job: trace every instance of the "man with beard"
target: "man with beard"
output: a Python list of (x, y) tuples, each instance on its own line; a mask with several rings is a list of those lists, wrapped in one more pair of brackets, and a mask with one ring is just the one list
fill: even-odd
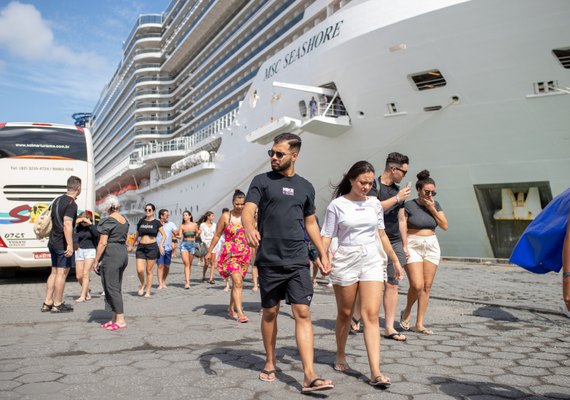
[[(295, 173), (295, 165), (301, 146), (301, 137), (291, 133), (284, 133), (277, 136), (269, 153), (272, 171), (258, 175), (252, 180), (247, 195), (242, 217), (248, 245), (257, 249), (256, 263), (259, 273), (261, 301), (263, 312), (261, 328), (266, 357), (266, 361), (264, 367), (259, 375), (259, 379), (268, 382), (276, 380), (276, 354), (277, 318), (281, 300), (285, 299), (287, 304), (291, 304), (292, 310), (295, 317), (295, 333), (297, 345), (304, 371), (303, 393), (334, 388), (332, 381), (319, 378), (314, 371), (314, 338), (310, 311), (313, 289), (303, 228), (304, 225), (309, 237), (317, 249), (322, 266), (322, 271), (326, 276), (330, 271), (330, 264), (323, 247), (319, 229), (316, 219), (314, 202), (315, 192), (312, 184)], [(254, 213), (258, 209), (258, 229), (255, 228)]]

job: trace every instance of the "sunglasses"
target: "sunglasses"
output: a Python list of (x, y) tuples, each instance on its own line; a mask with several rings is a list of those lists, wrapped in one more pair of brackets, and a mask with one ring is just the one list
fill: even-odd
[(145, 211), (148, 212), (152, 212), (154, 211), (150, 208), (146, 208)]
[(404, 176), (406, 175), (408, 171), (398, 167), (393, 167), (397, 170), (400, 171), (403, 175)]
[(278, 151), (268, 150), (268, 152), (267, 152), (270, 158), (272, 158), (274, 155), (278, 158), (276, 159), (281, 159), (285, 156), (289, 154), (287, 153), (286, 153)]
[(430, 196), (435, 197), (437, 194), (437, 192), (428, 190), (424, 190), (424, 195), (426, 196)]

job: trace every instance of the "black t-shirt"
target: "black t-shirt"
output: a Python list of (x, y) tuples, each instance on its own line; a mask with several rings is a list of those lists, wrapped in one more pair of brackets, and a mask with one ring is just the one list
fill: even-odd
[(255, 176), (251, 183), (246, 198), (246, 202), (255, 203), (258, 207), (258, 228), (261, 236), (261, 240), (256, 259), (256, 265), (263, 266), (306, 265), (308, 256), (307, 246), (304, 239), (304, 218), (315, 213), (315, 192), (312, 184), (305, 179), (297, 175), (286, 177), (279, 173), (272, 171)]
[(59, 250), (65, 250), (67, 246), (65, 238), (63, 225), (64, 217), (68, 217), (72, 219), (72, 227), (75, 228), (75, 221), (77, 214), (77, 205), (72, 197), (66, 194), (55, 199), (51, 207), (51, 212), (52, 230), (50, 234), (48, 245), (53, 248)]
[(98, 241), (99, 233), (96, 227), (92, 224), (86, 226), (81, 223), (77, 225), (75, 230), (77, 239), (79, 246), (79, 248), (84, 249), (96, 249)]
[(162, 228), (162, 223), (158, 219), (154, 219), (148, 222), (145, 218), (141, 218), (137, 224), (137, 230), (140, 237), (147, 236), (156, 237), (159, 232), (159, 228)]
[[(404, 208), (404, 202), (399, 202), (389, 209), (384, 209), (384, 217), (385, 231), (390, 240), (400, 240), (401, 236), (399, 228), (398, 214), (400, 209)], [(399, 188), (394, 182), (390, 185), (384, 185), (380, 180), (377, 192), (377, 197), (381, 202), (394, 197), (399, 193)]]

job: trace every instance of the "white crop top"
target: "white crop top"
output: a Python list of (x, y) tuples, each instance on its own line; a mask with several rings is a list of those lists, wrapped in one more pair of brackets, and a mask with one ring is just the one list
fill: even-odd
[(364, 201), (351, 201), (342, 196), (333, 200), (327, 208), (323, 225), (321, 232), (322, 236), (331, 238), (338, 237), (338, 245), (356, 245), (369, 244), (375, 242), (376, 238), (376, 231), (379, 229), (384, 229), (383, 210), (379, 200), (375, 197), (369, 197)]

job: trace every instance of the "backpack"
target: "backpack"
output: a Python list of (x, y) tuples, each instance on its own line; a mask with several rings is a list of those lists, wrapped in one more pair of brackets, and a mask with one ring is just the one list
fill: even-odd
[(51, 206), (40, 213), (36, 220), (34, 224), (33, 231), (38, 239), (43, 239), (49, 237), (52, 230), (51, 210)]

